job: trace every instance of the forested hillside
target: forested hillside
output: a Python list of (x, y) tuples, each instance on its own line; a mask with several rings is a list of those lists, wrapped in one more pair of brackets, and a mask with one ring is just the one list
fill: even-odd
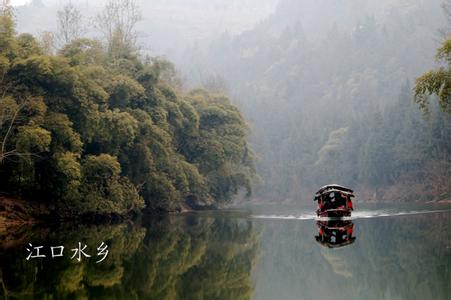
[(104, 40), (68, 37), (68, 43), (54, 54), (46, 39), (38, 39), (27, 33), (16, 35), (12, 9), (7, 6), (2, 8), (0, 22), (0, 191), (46, 204), (63, 214), (110, 213), (123, 214), (146, 207), (151, 210), (175, 211), (187, 206), (194, 208), (209, 206), (220, 206), (227, 202), (242, 188), (250, 192), (250, 183), (254, 173), (252, 154), (246, 142), (248, 129), (240, 112), (224, 95), (203, 90), (182, 91), (173, 64), (161, 59), (141, 57), (133, 43), (131, 28), (115, 27)]
[[(437, 104), (436, 94), (440, 94), (443, 102), (449, 101), (449, 93), (441, 93), (443, 89), (449, 91), (449, 51), (441, 54), (438, 61), (433, 61), (437, 48), (449, 46), (449, 41), (444, 43), (451, 23), (449, 2), (442, 8), (443, 1), (401, 0), (371, 1), (305, 1), (281, 0), (275, 13), (249, 31), (237, 36), (223, 35), (203, 51), (193, 50), (187, 57), (206, 73), (210, 72), (214, 87), (228, 87), (253, 128), (251, 142), (259, 156), (257, 168), (264, 181), (255, 191), (259, 198), (272, 200), (309, 201), (312, 194), (318, 187), (328, 183), (337, 183), (353, 186), (358, 192), (360, 200), (409, 201), (443, 199), (449, 198), (449, 160), (451, 132), (449, 110)], [(431, 69), (443, 70), (436, 73), (441, 78), (434, 87), (424, 88), (431, 77), (426, 74), (415, 91), (416, 78)], [(423, 98), (430, 102), (430, 115), (422, 114)], [(422, 89), (426, 96), (416, 98), (419, 105), (414, 102), (415, 92)], [(188, 74), (194, 70), (187, 65)], [(312, 18), (319, 15), (323, 18)]]

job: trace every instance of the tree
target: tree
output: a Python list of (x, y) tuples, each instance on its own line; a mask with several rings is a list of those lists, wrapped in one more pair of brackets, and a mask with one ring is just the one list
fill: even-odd
[(39, 152), (47, 151), (51, 140), (50, 133), (43, 128), (39, 127), (43, 120), (46, 108), (42, 100), (37, 98), (29, 98), (18, 103), (10, 97), (4, 97), (0, 102), (0, 165), (4, 160), (14, 156), (28, 159), (33, 156), (37, 156)]
[(17, 104), (11, 97), (6, 97), (1, 99), (0, 106), (0, 127), (2, 135), (1, 137), (0, 160), (0, 164), (7, 158), (17, 153), (17, 149), (13, 149), (7, 150), (6, 148), (9, 141), (9, 138), (12, 132), (13, 127), (15, 124), (22, 108), (22, 106)]
[(90, 212), (110, 213), (112, 212), (120, 214), (124, 214), (134, 210), (141, 210), (144, 206), (144, 201), (138, 194), (136, 189), (127, 178), (120, 176), (121, 167), (116, 157), (106, 154), (101, 154), (97, 156), (90, 155), (86, 157), (82, 165), (82, 189), (83, 199), (79, 199), (78, 209)]
[(42, 31), (39, 37), (40, 45), (44, 54), (50, 55), (50, 54), (54, 53), (55, 49), (55, 35), (53, 32), (49, 31)]
[(0, 3), (0, 12), (3, 16), (3, 14), (7, 14), (12, 15), (13, 9), (12, 5), (10, 0), (1, 0)]
[(16, 47), (15, 38), (14, 39), (15, 32), (13, 16), (13, 9), (11, 5), (9, 0), (2, 0), (0, 7), (0, 57), (11, 58), (12, 54)]
[(82, 36), (86, 31), (83, 22), (82, 14), (73, 4), (69, 2), (60, 10), (58, 10), (57, 14), (58, 18), (57, 23), (57, 38), (60, 44), (65, 45), (74, 40), (82, 37)]
[(250, 180), (254, 173), (251, 152), (246, 142), (247, 127), (241, 114), (226, 96), (199, 91), (188, 96), (181, 90), (175, 67), (169, 62), (159, 59), (141, 59), (127, 43), (132, 39), (134, 22), (138, 19), (135, 2), (109, 1), (104, 16), (109, 15), (115, 29), (111, 47), (107, 50), (97, 41), (83, 38), (71, 40), (55, 54), (29, 34), (16, 35), (10, 16), (0, 18), (0, 81), (0, 144), (0, 189), (25, 198), (32, 197), (55, 206), (60, 214), (124, 214), (144, 208), (144, 202), (150, 210), (178, 211), (186, 204), (196, 207), (227, 203), (242, 187), (250, 191)]
[(141, 16), (138, 5), (136, 0), (108, 0), (103, 10), (97, 15), (95, 23), (96, 28), (101, 32), (107, 44), (110, 54), (117, 54), (119, 47), (136, 47), (137, 33), (135, 28), (137, 23), (141, 20)]
[(447, 21), (446, 27), (443, 27), (445, 28), (439, 30), (440, 34), (446, 38), (451, 32), (451, 0), (445, 0), (442, 4), (443, 11)]
[(434, 94), (438, 97), (440, 106), (443, 111), (451, 115), (451, 38), (447, 38), (443, 43), (441, 47), (437, 50), (436, 60), (444, 63), (445, 65), (435, 70), (428, 71), (416, 79), (416, 84), (414, 90), (415, 94), (414, 98), (415, 102), (419, 104), (420, 108), (427, 114), (429, 111), (428, 107), (429, 105), (429, 97)]

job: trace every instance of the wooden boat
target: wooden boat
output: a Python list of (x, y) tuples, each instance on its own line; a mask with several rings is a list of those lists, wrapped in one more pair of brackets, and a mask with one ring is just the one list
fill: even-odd
[(349, 188), (335, 184), (331, 184), (322, 187), (317, 191), (313, 200), (318, 202), (318, 208), (316, 212), (318, 216), (323, 217), (341, 217), (350, 216), (353, 209), (352, 198), (354, 197), (353, 190)]

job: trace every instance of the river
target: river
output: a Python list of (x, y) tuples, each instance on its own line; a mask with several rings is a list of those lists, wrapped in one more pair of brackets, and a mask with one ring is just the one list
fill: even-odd
[(83, 225), (70, 223), (18, 228), (0, 233), (1, 242), (0, 257), (1, 299), (249, 299), (451, 299), (451, 211), (448, 206), (423, 205), (419, 207), (379, 206), (357, 208), (352, 218), (340, 221), (323, 219), (319, 220), (307, 209), (289, 207), (236, 209), (225, 211), (190, 213), (160, 217), (143, 216), (140, 220), (114, 224)]

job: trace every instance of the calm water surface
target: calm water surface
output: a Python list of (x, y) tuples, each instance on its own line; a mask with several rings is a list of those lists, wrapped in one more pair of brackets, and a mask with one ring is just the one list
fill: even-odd
[[(0, 233), (0, 299), (451, 299), (451, 211), (444, 206), (424, 207), (416, 209), (398, 208), (392, 207), (383, 209), (372, 207), (355, 212), (352, 219), (341, 222), (317, 221), (309, 210), (291, 208), (279, 209), (270, 213), (265, 210), (194, 213), (157, 219), (145, 217), (141, 221), (117, 224), (89, 225), (72, 224), (35, 228), (23, 228)], [(81, 256), (79, 263), (72, 249), (78, 249), (79, 243), (91, 257)], [(108, 247), (108, 254), (102, 262), (97, 249), (103, 241)], [(51, 257), (51, 247), (64, 246), (63, 257)], [(27, 249), (32, 249), (32, 256), (37, 256), (34, 247), (40, 247), (41, 258), (27, 258), (30, 253)]]

